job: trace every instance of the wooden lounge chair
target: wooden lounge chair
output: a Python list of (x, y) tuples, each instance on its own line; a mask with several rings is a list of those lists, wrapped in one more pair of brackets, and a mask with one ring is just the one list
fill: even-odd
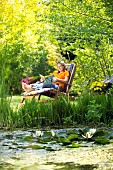
[(69, 92), (71, 88), (74, 77), (76, 70), (76, 65), (74, 64), (66, 64), (66, 67), (69, 72), (70, 76), (69, 74), (69, 79), (67, 83), (65, 84), (65, 88), (63, 92), (60, 91), (60, 86), (58, 90), (51, 88), (45, 88), (35, 91), (29, 92), (25, 94), (22, 96), (22, 100), (20, 104), (21, 105), (25, 104), (24, 103), (24, 101), (26, 98), (30, 98), (32, 99), (36, 97), (37, 95), (38, 97), (38, 102), (39, 102), (42, 95), (44, 96), (48, 96), (48, 97), (56, 99), (59, 95), (60, 94), (64, 95), (69, 96)]

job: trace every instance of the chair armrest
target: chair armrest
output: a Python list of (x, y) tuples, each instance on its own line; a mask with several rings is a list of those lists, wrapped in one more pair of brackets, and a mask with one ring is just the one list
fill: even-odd
[(66, 85), (70, 85), (71, 86), (73, 84), (67, 83), (63, 83)]

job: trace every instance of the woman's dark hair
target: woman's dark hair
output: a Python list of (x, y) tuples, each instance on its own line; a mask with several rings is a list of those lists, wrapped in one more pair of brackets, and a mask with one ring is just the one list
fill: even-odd
[[(64, 72), (66, 68), (66, 67), (65, 63), (61, 61), (62, 62), (58, 62), (57, 65), (60, 64), (64, 67), (63, 70)], [(59, 71), (58, 72), (59, 74)]]

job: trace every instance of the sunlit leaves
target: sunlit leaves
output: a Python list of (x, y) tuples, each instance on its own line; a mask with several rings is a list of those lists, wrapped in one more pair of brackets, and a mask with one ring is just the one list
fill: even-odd
[[(113, 45), (112, 31), (113, 27), (112, 20), (112, 4), (110, 1), (109, 3), (104, 0), (94, 0), (96, 1), (88, 0), (57, 0), (53, 1), (45, 0), (42, 1), (38, 0), (4, 0), (1, 4), (0, 10), (1, 14), (1, 27), (0, 25), (1, 35), (2, 49), (5, 48), (6, 41), (9, 47), (9, 51), (7, 53), (7, 59), (15, 58), (18, 64), (19, 72), (21, 72), (25, 69), (27, 74), (29, 73), (33, 63), (37, 64), (41, 57), (47, 57), (47, 61), (50, 65), (54, 66), (57, 60), (60, 60), (59, 52), (72, 52), (72, 54), (76, 56), (75, 59), (77, 63), (78, 67), (76, 76), (78, 83), (94, 79), (102, 78), (109, 73), (109, 75), (113, 73), (112, 63), (113, 58), (112, 56), (113, 48), (112, 43)], [(14, 61), (8, 61), (8, 63), (14, 63)], [(22, 70), (20, 71), (20, 67)]]

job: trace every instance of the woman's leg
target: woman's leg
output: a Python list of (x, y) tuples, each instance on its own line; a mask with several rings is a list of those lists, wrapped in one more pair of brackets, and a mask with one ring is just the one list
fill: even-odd
[(22, 83), (22, 88), (27, 92), (33, 91), (36, 90), (43, 88), (43, 83), (37, 82), (36, 83), (28, 85), (26, 83)]
[(45, 83), (42, 82), (37, 82), (33, 84), (30, 84), (32, 89), (33, 88), (36, 90), (42, 89), (43, 88), (43, 84)]
[(60, 87), (56, 84), (48, 84), (44, 83), (43, 86), (43, 88), (53, 88), (57, 90), (58, 90), (58, 87)]
[(26, 93), (27, 92), (34, 91), (35, 89), (30, 86), (32, 85), (27, 85), (26, 83), (22, 82), (22, 87)]

